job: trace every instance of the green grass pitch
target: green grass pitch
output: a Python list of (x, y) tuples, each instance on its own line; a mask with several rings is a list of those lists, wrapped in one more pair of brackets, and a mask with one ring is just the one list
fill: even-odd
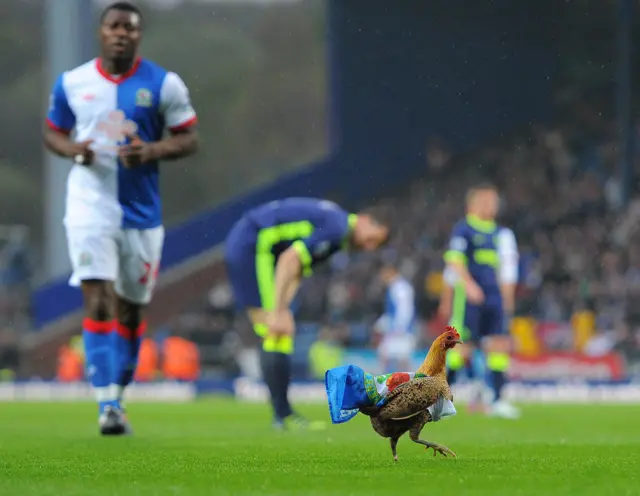
[[(458, 460), (436, 458), (404, 437), (399, 444), (399, 463), (394, 464), (387, 440), (378, 437), (370, 428), (367, 417), (360, 416), (344, 425), (328, 425), (324, 432), (271, 432), (267, 406), (237, 403), (227, 399), (208, 399), (189, 404), (130, 404), (129, 412), (136, 434), (129, 438), (98, 438), (94, 406), (88, 403), (66, 404), (0, 404), (0, 496), (92, 495), (349, 496), (467, 495), (471, 496), (640, 495), (640, 406), (527, 406), (519, 422), (465, 415), (461, 406), (458, 416), (424, 427), (422, 438), (447, 445), (458, 454)], [(312, 419), (328, 420), (326, 406), (302, 406), (300, 410)]]

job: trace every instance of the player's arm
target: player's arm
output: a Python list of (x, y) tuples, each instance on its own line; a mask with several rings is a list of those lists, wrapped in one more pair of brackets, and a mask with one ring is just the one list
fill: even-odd
[(156, 160), (174, 160), (189, 156), (197, 152), (199, 142), (198, 133), (193, 126), (188, 128), (171, 131), (171, 135), (153, 144), (154, 152), (152, 157)]
[(45, 127), (43, 132), (44, 136), (44, 143), (47, 149), (58, 156), (69, 158), (75, 156), (73, 145), (75, 144), (70, 138), (69, 134), (67, 134), (60, 130)]
[(292, 245), (281, 254), (276, 265), (275, 272), (275, 310), (278, 311), (289, 309), (299, 286), (302, 274), (302, 264), (299, 253)]
[(470, 300), (480, 300), (483, 298), (476, 295), (481, 291), (478, 285), (469, 272), (465, 262), (459, 259), (455, 259), (447, 258), (447, 267), (449, 267), (464, 284), (465, 291)]
[(439, 302), (438, 312), (441, 318), (445, 319), (449, 319), (451, 315), (452, 304), (453, 300), (453, 288), (446, 284), (443, 287), (440, 298), (440, 304)]
[(467, 296), (472, 302), (477, 303), (483, 300), (484, 296), (481, 290), (467, 269), (467, 251), (469, 244), (466, 237), (460, 228), (455, 227), (448, 249), (445, 253), (444, 257), (447, 267), (456, 274), (458, 280), (463, 282)]
[(53, 153), (64, 158), (73, 158), (77, 155), (82, 155), (88, 152), (88, 144), (91, 142), (79, 143), (74, 142), (70, 136), (75, 124), (76, 120), (73, 112), (69, 105), (63, 83), (64, 77), (62, 74), (54, 84), (50, 97), (49, 107), (43, 132), (43, 136), (45, 147)]
[(450, 319), (453, 300), (453, 289), (455, 282), (456, 275), (451, 268), (445, 267), (443, 274), (443, 282), (438, 311), (440, 317), (446, 320)]
[(467, 268), (467, 255), (468, 241), (463, 233), (458, 229), (454, 229), (448, 248), (444, 255), (444, 259), (446, 266), (455, 276), (458, 280), (463, 282), (467, 286), (475, 283)]
[(503, 305), (505, 312), (509, 315), (513, 315), (515, 311), (515, 293), (519, 275), (518, 271), (519, 255), (516, 241), (514, 233), (509, 229), (502, 229), (499, 234), (498, 241), (498, 248), (500, 263), (500, 267), (499, 278), (501, 286), (501, 291), (503, 299)]
[(312, 265), (315, 257), (322, 257), (333, 246), (341, 243), (347, 234), (348, 230), (347, 214), (342, 211), (326, 211), (326, 218), (321, 227), (316, 225), (316, 230), (307, 238), (297, 240), (281, 254), (276, 265), (275, 274), (275, 296), (276, 310), (283, 310), (288, 309), (297, 291), (302, 276), (306, 277), (312, 274)]
[(152, 154), (154, 160), (170, 160), (182, 158), (193, 154), (197, 151), (199, 140), (196, 126), (197, 118), (195, 111), (192, 106), (188, 90), (181, 78), (175, 73), (170, 72), (166, 76), (162, 86), (160, 98), (161, 102), (161, 108), (169, 134), (166, 138), (152, 144)]
[(288, 309), (296, 293), (303, 275), (307, 276), (311, 274), (313, 259), (312, 252), (323, 242), (330, 242), (331, 235), (328, 231), (323, 229), (321, 233), (320, 229), (307, 238), (295, 241), (292, 245), (281, 254), (276, 265), (275, 274), (275, 294), (276, 310), (283, 310)]

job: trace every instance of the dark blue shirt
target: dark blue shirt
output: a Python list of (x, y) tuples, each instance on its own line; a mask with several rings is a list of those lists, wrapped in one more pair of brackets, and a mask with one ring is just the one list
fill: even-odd
[(496, 298), (501, 299), (500, 286), (498, 276), (499, 263), (498, 242), (498, 234), (500, 227), (494, 222), (482, 220), (474, 216), (469, 215), (454, 226), (448, 249), (445, 255), (445, 262), (458, 261), (464, 263), (473, 279), (483, 289), (487, 303)]
[(326, 200), (310, 198), (288, 198), (267, 203), (246, 213), (243, 217), (252, 223), (258, 230), (256, 245), (256, 253), (272, 253), (276, 258), (291, 245), (298, 252), (305, 275), (309, 275), (313, 266), (327, 259), (333, 254), (343, 248), (357, 216), (347, 212), (334, 203)]

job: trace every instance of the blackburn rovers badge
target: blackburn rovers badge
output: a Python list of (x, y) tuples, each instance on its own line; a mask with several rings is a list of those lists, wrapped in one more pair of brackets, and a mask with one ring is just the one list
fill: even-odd
[(139, 88), (136, 93), (136, 106), (143, 107), (150, 107), (152, 104), (152, 94), (148, 89), (144, 88)]

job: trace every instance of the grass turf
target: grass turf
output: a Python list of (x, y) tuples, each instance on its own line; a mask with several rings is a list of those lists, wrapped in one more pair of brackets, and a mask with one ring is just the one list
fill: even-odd
[[(364, 416), (319, 432), (271, 432), (267, 406), (241, 404), (225, 399), (209, 399), (190, 404), (130, 404), (129, 412), (136, 436), (129, 438), (98, 438), (94, 406), (88, 403), (68, 404), (0, 404), (0, 495), (153, 495), (368, 496), (457, 495), (481, 496), (554, 495), (640, 495), (640, 406), (528, 406), (519, 422), (464, 415), (426, 426), (421, 438), (450, 446), (458, 455), (458, 461), (436, 457), (404, 437), (399, 444), (400, 463), (394, 464), (387, 441), (374, 434)], [(329, 419), (325, 406), (302, 406), (301, 411), (312, 419)]]

